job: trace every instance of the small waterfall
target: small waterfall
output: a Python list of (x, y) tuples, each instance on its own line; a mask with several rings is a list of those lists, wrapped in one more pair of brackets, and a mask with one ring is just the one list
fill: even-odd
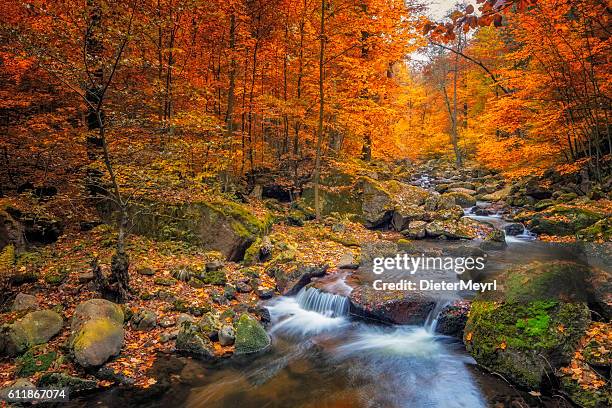
[(313, 311), (329, 317), (336, 317), (347, 316), (349, 313), (349, 302), (347, 297), (323, 292), (316, 288), (312, 287), (308, 287), (301, 290), (296, 297), (296, 301), (303, 309)]
[(425, 322), (424, 327), (429, 333), (435, 333), (439, 317), (441, 313), (450, 303), (449, 301), (437, 301), (435, 307), (431, 311), (428, 316)]

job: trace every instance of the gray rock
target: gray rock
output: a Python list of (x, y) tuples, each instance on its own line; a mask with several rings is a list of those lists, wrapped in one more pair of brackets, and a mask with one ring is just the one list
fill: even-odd
[(205, 266), (205, 270), (208, 272), (212, 271), (216, 271), (222, 269), (224, 265), (223, 262), (219, 261), (209, 261), (211, 262), (207, 262)]
[(523, 224), (519, 223), (512, 223), (504, 226), (504, 230), (507, 236), (516, 236), (522, 234), (524, 230), (524, 228)]
[(78, 279), (77, 277), (79, 283), (87, 283), (94, 280), (94, 277), (93, 272), (89, 271), (90, 272), (85, 272), (78, 275)]
[(133, 315), (131, 320), (134, 327), (138, 330), (143, 331), (147, 331), (153, 329), (157, 324), (157, 317), (156, 313), (152, 310), (143, 308)]
[(13, 383), (6, 387), (0, 389), (0, 401), (9, 398), (8, 394), (11, 389), (19, 388), (28, 389), (33, 389), (37, 387), (27, 378), (17, 378)]
[(43, 344), (59, 333), (63, 326), (63, 320), (60, 315), (53, 311), (49, 310), (42, 310), (29, 313), (21, 319), (12, 324), (0, 327), (0, 355), (5, 354), (9, 356), (15, 356), (21, 354), (31, 347), (36, 345)]
[(259, 286), (256, 291), (256, 292), (260, 299), (269, 299), (273, 297), (274, 295), (274, 290), (261, 286)]
[(179, 331), (177, 330), (174, 331), (161, 333), (163, 334), (160, 335), (160, 342), (162, 343), (166, 343), (177, 338)]
[(228, 346), (234, 344), (235, 340), (235, 331), (233, 327), (228, 325), (226, 325), (221, 328), (218, 335), (219, 337), (219, 343), (223, 346)]
[(92, 299), (78, 305), (72, 319), (71, 329), (72, 333), (69, 343), (75, 359), (82, 367), (93, 367), (102, 365), (110, 358), (119, 354), (124, 343), (124, 313), (120, 306), (103, 299)]
[(355, 262), (354, 257), (352, 253), (346, 253), (341, 256), (337, 266), (340, 269), (357, 269), (359, 266), (359, 264)]
[(23, 293), (18, 293), (14, 300), (13, 305), (12, 303), (11, 311), (25, 311), (36, 310), (38, 307), (38, 301), (35, 296)]
[(408, 228), (402, 231), (402, 234), (407, 237), (413, 239), (421, 239), (425, 238), (426, 234), (426, 227), (427, 223), (424, 221), (414, 221), (409, 224)]
[(151, 276), (155, 275), (155, 271), (150, 267), (144, 266), (137, 268), (137, 273), (144, 276)]
[(236, 285), (236, 290), (240, 293), (248, 293), (252, 291), (252, 288), (248, 283), (244, 282), (238, 282)]

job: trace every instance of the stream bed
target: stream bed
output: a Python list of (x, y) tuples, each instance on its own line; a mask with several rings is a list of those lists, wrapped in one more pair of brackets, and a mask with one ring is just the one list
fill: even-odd
[[(435, 334), (436, 315), (448, 299), (442, 297), (423, 325), (383, 325), (350, 316), (348, 297), (326, 292), (313, 287), (305, 287), (296, 296), (272, 298), (263, 305), (270, 311), (271, 322), (267, 328), (272, 340), (271, 350), (258, 356), (250, 356), (244, 360), (232, 359), (210, 364), (191, 359), (161, 355), (158, 371), (168, 376), (168, 383), (155, 394), (119, 388), (72, 401), (71, 406), (143, 406), (229, 407), (351, 407), (462, 408), (528, 406), (562, 407), (570, 405), (562, 400), (549, 401), (531, 398), (526, 392), (518, 391), (499, 378), (481, 371), (458, 339)], [(510, 239), (506, 249), (488, 253), (487, 274), (536, 260), (566, 260), (588, 262), (575, 246), (549, 244), (532, 240)], [(456, 242), (421, 241), (423, 250), (460, 245)], [(340, 294), (346, 289), (344, 280), (330, 280), (325, 285)], [(454, 294), (459, 297), (472, 294)]]

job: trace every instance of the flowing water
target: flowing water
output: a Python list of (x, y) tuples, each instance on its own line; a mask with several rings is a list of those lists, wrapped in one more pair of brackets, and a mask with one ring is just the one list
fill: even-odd
[(377, 326), (354, 320), (349, 316), (348, 300), (341, 296), (325, 293), (313, 288), (304, 289), (295, 297), (283, 297), (273, 300), (268, 306), (272, 319), (273, 351), (242, 371), (229, 368), (216, 373), (208, 384), (192, 389), (187, 402), (188, 407), (398, 407), (475, 407), (486, 407), (485, 402), (468, 368), (474, 362), (463, 353), (447, 338), (434, 335), (435, 316), (424, 326)]

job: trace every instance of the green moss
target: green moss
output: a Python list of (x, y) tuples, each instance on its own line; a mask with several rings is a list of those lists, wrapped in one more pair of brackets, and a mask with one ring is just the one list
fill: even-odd
[(201, 280), (206, 284), (219, 285), (226, 285), (227, 281), (226, 273), (224, 269), (220, 269), (215, 271), (207, 271), (203, 272), (201, 276)]
[(239, 355), (242, 354), (248, 354), (261, 351), (269, 347), (270, 343), (270, 338), (261, 324), (255, 318), (243, 313), (236, 324), (235, 353)]
[(38, 372), (43, 372), (48, 370), (55, 360), (57, 356), (57, 352), (51, 352), (43, 354), (35, 355), (32, 351), (28, 351), (22, 356), (17, 359), (17, 375), (20, 377), (29, 377)]
[(64, 267), (61, 267), (58, 271), (49, 273), (47, 273), (44, 277), (45, 282), (53, 286), (57, 286), (63, 283), (67, 277), (69, 273), (68, 269)]
[(97, 386), (97, 381), (93, 380), (87, 380), (61, 373), (45, 373), (39, 380), (37, 386), (42, 387), (69, 388), (71, 393), (86, 391), (95, 389)]
[(175, 283), (176, 285), (176, 280), (172, 278), (155, 277), (154, 282), (156, 285), (165, 286), (173, 286)]
[(4, 247), (0, 253), (0, 274), (8, 272), (13, 266), (15, 262), (15, 247), (11, 244)]
[[(499, 303), (488, 301), (474, 301), (464, 333), (472, 339), (466, 339), (467, 348), (479, 363), (509, 377), (519, 384), (537, 389), (543, 373), (549, 371), (549, 366), (544, 361), (554, 355), (557, 360), (562, 357), (569, 360), (588, 323), (590, 314), (588, 307), (582, 303), (561, 303), (549, 300), (526, 303)], [(506, 348), (502, 350), (502, 343)]]
[(259, 258), (260, 248), (262, 244), (262, 240), (258, 237), (249, 247), (246, 251), (244, 257), (243, 261), (244, 265), (251, 265), (255, 264), (259, 262)]
[(571, 399), (573, 401), (581, 407), (586, 408), (594, 408), (612, 406), (612, 393), (609, 386), (603, 386), (597, 389), (591, 388), (586, 389), (580, 386), (577, 382), (568, 376), (564, 376), (561, 380), (561, 387)]
[(89, 348), (104, 338), (114, 336), (122, 329), (118, 324), (111, 320), (106, 318), (101, 318), (99, 319), (91, 320), (84, 323), (79, 332), (75, 337), (72, 343), (75, 352), (82, 351)]
[(608, 217), (597, 222), (591, 226), (578, 231), (577, 236), (578, 239), (588, 241), (594, 241), (599, 240), (608, 241), (612, 240), (612, 218)]

